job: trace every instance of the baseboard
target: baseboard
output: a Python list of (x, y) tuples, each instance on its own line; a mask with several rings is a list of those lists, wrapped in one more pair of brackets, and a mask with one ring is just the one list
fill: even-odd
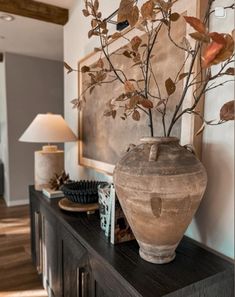
[(27, 205), (29, 204), (29, 200), (27, 199), (25, 200), (20, 200), (10, 201), (6, 201), (7, 207), (19, 206), (23, 205)]

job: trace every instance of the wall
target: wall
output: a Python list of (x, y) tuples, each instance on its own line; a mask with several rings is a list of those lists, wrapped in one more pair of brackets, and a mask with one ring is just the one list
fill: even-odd
[[(70, 18), (68, 23), (64, 27), (64, 59), (67, 63), (76, 67), (78, 61), (91, 52), (92, 48), (99, 45), (94, 38), (88, 40), (87, 33), (88, 27), (90, 24), (90, 20), (85, 18), (82, 13), (84, 2), (79, 0), (70, 11)], [(89, 179), (110, 180), (110, 178), (93, 170), (78, 166), (78, 145), (71, 143), (65, 144), (65, 166), (67, 171), (69, 172), (72, 179)], [(65, 89), (64, 104), (65, 118), (67, 122), (74, 131), (78, 131), (78, 110), (72, 109), (71, 100), (77, 97), (78, 90), (77, 81), (77, 73), (72, 73), (67, 76), (65, 71), (64, 87)], [(113, 0), (111, 1), (101, 1), (100, 5), (105, 14), (109, 15), (118, 6), (119, 0)], [(105, 4), (105, 8), (101, 6)]]
[[(203, 202), (194, 220), (187, 231), (187, 235), (195, 239), (213, 249), (234, 259), (233, 249), (234, 251), (233, 234), (234, 218), (233, 213), (234, 209), (233, 204), (233, 180), (234, 176), (233, 165), (234, 161), (233, 156), (233, 123), (228, 123), (222, 127), (215, 127), (206, 129), (204, 136), (203, 153), (203, 161), (207, 169), (209, 180), (208, 189)], [(82, 14), (83, 5), (83, 1), (77, 1), (70, 13), (70, 20), (64, 28), (64, 60), (75, 67), (78, 61), (91, 51), (96, 45), (94, 39), (88, 40), (87, 33), (89, 26), (89, 20), (84, 18)], [(92, 178), (103, 179), (108, 178), (95, 172), (95, 171), (78, 166), (78, 146), (75, 144), (68, 144), (65, 149), (66, 153), (65, 159), (66, 169), (74, 179)], [(70, 101), (77, 97), (77, 74), (73, 73), (65, 76), (65, 118), (73, 129), (77, 132), (78, 118), (78, 112), (72, 109)], [(222, 106), (224, 99), (233, 100), (232, 91), (232, 85), (226, 92), (230, 95), (223, 98), (217, 98), (218, 90), (206, 97), (205, 114), (206, 118), (217, 117), (218, 106)], [(120, 1), (116, 0), (114, 1), (100, 1), (102, 5), (107, 5), (101, 9), (105, 15), (108, 15), (116, 9)], [(230, 29), (226, 27), (225, 23), (234, 24), (231, 14), (228, 19), (218, 21), (213, 18), (212, 27), (212, 31), (215, 27), (222, 31)], [(231, 3), (231, 1), (219, 1), (219, 5)]]
[(4, 188), (5, 194), (8, 198), (9, 196), (9, 185), (8, 181), (9, 171), (9, 166), (8, 147), (8, 133), (7, 126), (8, 128), (7, 117), (7, 112), (6, 91), (6, 85), (5, 64), (5, 58), (4, 60), (0, 65), (0, 158), (4, 163)]
[[(187, 232), (188, 235), (212, 248), (234, 259), (234, 122), (227, 122), (226, 124), (214, 127), (212, 126), (207, 127), (203, 135), (203, 151), (202, 160), (207, 170), (208, 176), (208, 184), (205, 196), (195, 218)], [(213, 90), (207, 94), (205, 102), (205, 118), (209, 120), (218, 118), (218, 112), (223, 104), (228, 101), (234, 99), (234, 83), (230, 82), (225, 87), (221, 87)], [(210, 27), (210, 31), (227, 32), (231, 32), (234, 27), (234, 11), (227, 11), (227, 15), (226, 19), (211, 18)], [(213, 6), (228, 6), (232, 4), (233, 0), (216, 0)], [(224, 82), (224, 78), (217, 82)], [(228, 79), (233, 79), (230, 77), (225, 77)]]
[(9, 173), (7, 180), (9, 183), (9, 193), (4, 194), (8, 205), (14, 205), (28, 203), (28, 185), (34, 183), (34, 151), (41, 148), (41, 144), (24, 143), (17, 141), (38, 113), (44, 113), (49, 112), (63, 114), (63, 63), (61, 62), (26, 56), (14, 54), (6, 53), (5, 57), (6, 69), (7, 114), (8, 147), (9, 155)]

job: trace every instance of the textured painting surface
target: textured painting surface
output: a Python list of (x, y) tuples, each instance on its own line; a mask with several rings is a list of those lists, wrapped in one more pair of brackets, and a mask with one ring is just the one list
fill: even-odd
[[(130, 143), (138, 144), (141, 137), (150, 136), (150, 131), (148, 125), (148, 119), (147, 115), (140, 111), (141, 115), (141, 119), (139, 122), (133, 121), (131, 117), (124, 121), (120, 117), (122, 114), (120, 110), (115, 119), (103, 116), (106, 102), (119, 96), (124, 91), (123, 86), (120, 82), (116, 81), (115, 82), (96, 87), (92, 93), (86, 95), (86, 103), (81, 116), (80, 135), (82, 142), (82, 157), (110, 164), (115, 164)], [(165, 82), (170, 76), (173, 80), (183, 63), (185, 56), (184, 52), (174, 46), (168, 39), (166, 32), (162, 32), (159, 38), (160, 42), (156, 44), (153, 50), (152, 67), (159, 85), (163, 97), (166, 96)], [(127, 75), (128, 79), (143, 79), (139, 67), (132, 67), (133, 63), (132, 60), (122, 55), (123, 49), (119, 49), (116, 53), (112, 55), (112, 60), (117, 68), (124, 70)], [(186, 26), (182, 17), (174, 27), (172, 37), (179, 43), (181, 42), (186, 33)], [(171, 114), (176, 103), (179, 99), (182, 89), (182, 81), (177, 84), (177, 90), (170, 98), (168, 112), (166, 119), (167, 127), (171, 116)], [(154, 132), (155, 136), (162, 136), (163, 132), (160, 113), (153, 111), (154, 125)], [(82, 74), (80, 81), (80, 92), (86, 88), (88, 79), (87, 74)], [(179, 121), (175, 126), (172, 136), (180, 137), (181, 129), (181, 122)], [(156, 95), (156, 89), (155, 84), (151, 80), (151, 93)], [(80, 66), (86, 65), (91, 66), (94, 61), (89, 65), (89, 58), (81, 63)], [(143, 32), (136, 31), (139, 35)], [(140, 37), (144, 40), (144, 36)]]

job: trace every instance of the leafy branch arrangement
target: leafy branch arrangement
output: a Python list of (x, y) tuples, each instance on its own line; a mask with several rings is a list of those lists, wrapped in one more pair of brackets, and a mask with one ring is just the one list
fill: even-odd
[[(205, 125), (218, 125), (234, 119), (234, 100), (228, 102), (220, 109), (220, 120), (206, 121), (197, 109), (198, 105), (206, 93), (213, 89), (221, 87), (234, 80), (235, 69), (234, 64), (234, 41), (232, 35), (208, 31), (209, 16), (215, 12), (211, 8), (214, 0), (209, 0), (208, 7), (203, 20), (190, 16), (184, 16), (185, 21), (195, 30), (188, 39), (184, 37), (183, 41), (174, 40), (172, 33), (172, 28), (182, 16), (173, 10), (174, 0), (148, 0), (139, 8), (135, 0), (121, 0), (118, 12), (118, 22), (128, 21), (130, 27), (138, 29), (141, 33), (129, 40), (122, 32), (109, 33), (106, 19), (102, 18), (102, 13), (99, 9), (99, 0), (85, 0), (85, 6), (83, 13), (85, 17), (91, 17), (91, 29), (88, 33), (88, 38), (95, 37), (99, 38), (101, 48), (95, 48), (95, 52), (100, 52), (100, 58), (93, 67), (83, 66), (80, 71), (87, 74), (89, 78), (89, 84), (78, 99), (73, 100), (74, 107), (81, 108), (86, 100), (85, 96), (86, 92), (92, 93), (95, 87), (116, 81), (123, 85), (123, 92), (107, 103), (108, 109), (103, 112), (105, 116), (116, 117), (118, 108), (122, 110), (121, 119), (126, 120), (130, 115), (134, 121), (140, 121), (142, 113), (148, 114), (150, 133), (154, 137), (153, 113), (158, 113), (161, 117), (164, 132), (164, 136), (170, 136), (174, 125), (184, 114), (192, 114), (201, 118), (203, 124), (198, 134), (203, 131)], [(159, 41), (159, 34), (164, 29), (170, 42), (178, 49), (184, 52), (185, 59), (175, 77), (166, 78), (165, 87), (167, 96), (162, 96), (158, 80), (154, 72), (154, 67), (152, 62), (153, 56), (152, 52), (155, 44)], [(109, 50), (110, 43), (119, 38), (128, 39), (129, 44), (121, 48), (121, 54), (133, 62), (132, 67), (139, 67), (142, 78), (138, 80), (128, 76), (124, 70), (118, 68), (112, 61), (112, 54)], [(170, 124), (166, 126), (166, 116), (168, 112), (168, 104), (171, 97), (176, 92), (177, 84), (183, 80), (183, 89), (171, 116)], [(183, 104), (188, 95), (189, 90), (193, 90), (193, 102), (191, 106), (183, 109)], [(77, 71), (65, 63), (68, 72)], [(148, 41), (144, 41), (139, 35), (145, 34)], [(234, 9), (235, 5), (233, 4), (224, 9)], [(150, 81), (154, 84), (154, 92), (150, 86)], [(107, 66), (103, 61), (104, 56), (107, 61)], [(227, 78), (221, 82), (220, 77)], [(219, 65), (215, 68), (210, 67), (214, 65)]]

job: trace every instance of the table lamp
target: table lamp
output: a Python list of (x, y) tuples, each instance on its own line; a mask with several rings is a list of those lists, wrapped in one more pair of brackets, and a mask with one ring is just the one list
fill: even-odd
[(78, 140), (76, 136), (69, 127), (61, 115), (48, 113), (46, 114), (38, 114), (20, 138), (19, 141), (25, 142), (40, 143), (47, 143), (48, 145), (43, 146), (41, 151), (36, 151), (35, 154), (34, 163), (35, 189), (38, 190), (49, 187), (49, 182), (52, 177), (56, 174), (60, 174), (64, 169), (64, 151), (58, 149), (56, 145), (49, 145), (52, 143), (59, 143), (75, 141)]

